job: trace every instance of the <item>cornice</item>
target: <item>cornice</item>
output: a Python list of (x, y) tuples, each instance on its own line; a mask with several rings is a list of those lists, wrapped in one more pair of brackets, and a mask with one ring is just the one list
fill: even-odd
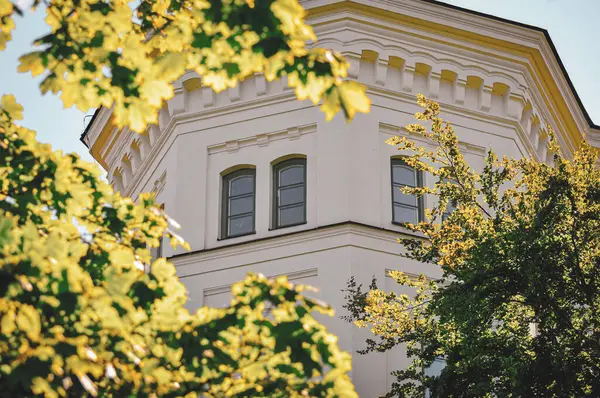
[[(582, 105), (546, 31), (539, 28), (509, 21), (431, 0), (308, 0), (301, 3), (308, 9), (308, 20), (319, 24), (334, 14), (362, 15), (371, 18), (375, 26), (393, 25), (402, 30), (424, 38), (420, 44), (417, 39), (411, 45), (425, 46), (432, 36), (442, 36), (448, 45), (464, 47), (469, 43), (477, 48), (492, 52), (503, 67), (510, 67), (513, 60), (503, 60), (500, 54), (520, 57), (533, 77), (530, 87), (541, 86), (540, 94), (548, 104), (547, 109), (558, 120), (564, 120), (573, 138), (569, 144), (570, 151), (577, 147), (581, 139), (581, 131), (589, 130), (588, 139), (595, 144), (600, 140), (600, 127), (593, 124)], [(107, 167), (103, 157), (99, 153), (99, 147), (105, 147), (106, 139), (98, 141), (98, 137), (108, 121), (109, 112), (102, 108), (99, 115), (105, 115), (104, 119), (100, 117), (90, 123), (90, 129), (86, 129), (86, 142), (92, 142), (91, 152), (100, 163)], [(198, 112), (208, 117), (224, 112), (223, 108), (215, 107)], [(200, 115), (188, 114), (172, 116), (169, 124), (178, 123), (184, 119), (176, 120), (179, 116), (193, 118)], [(264, 100), (265, 105), (270, 103), (272, 96), (268, 98), (257, 98), (258, 101)], [(241, 103), (237, 102), (232, 107), (223, 107), (232, 110)], [(283, 92), (283, 96), (287, 97), (290, 93)], [(448, 51), (449, 59), (453, 55)], [(102, 134), (112, 134), (106, 131)]]
[[(293, 92), (288, 92), (277, 95), (240, 102), (233, 103), (217, 108), (212, 108), (191, 113), (183, 113), (173, 116), (146, 158), (142, 162), (139, 168), (140, 172), (135, 174), (132, 181), (125, 190), (125, 194), (130, 196), (137, 192), (152, 174), (150, 167), (157, 159), (162, 150), (172, 145), (179, 135), (189, 134), (199, 131), (195, 130), (182, 132), (180, 127), (188, 123), (193, 123), (209, 120), (214, 121), (217, 117), (230, 115), (242, 111), (250, 111), (254, 109), (270, 109), (271, 105), (287, 102), (297, 103), (295, 111), (303, 109), (312, 108), (312, 104), (301, 105), (297, 100)], [(521, 127), (519, 122), (513, 119), (463, 107), (439, 100), (443, 110), (444, 114), (470, 118), (483, 122), (495, 124), (503, 127), (514, 128), (526, 147), (528, 153), (522, 153), (523, 156), (527, 155), (533, 157), (537, 156), (526, 134)], [(394, 100), (410, 106), (415, 104), (415, 94), (389, 90), (381, 87), (369, 85), (366, 93), (373, 98), (377, 96)], [(223, 123), (206, 126), (205, 129), (212, 129), (235, 123), (227, 119)], [(285, 109), (278, 112), (274, 112), (267, 114), (271, 116), (290, 111)], [(385, 107), (374, 100), (372, 106), (377, 107)], [(111, 169), (117, 168), (119, 164), (112, 164)], [(300, 127), (304, 128), (314, 125), (315, 123)], [(123, 147), (127, 141), (119, 141)], [(397, 107), (388, 109), (398, 111)], [(259, 114), (256, 118), (265, 117)], [(213, 152), (220, 149), (212, 148)], [(226, 145), (226, 143), (216, 145)]]
[[(302, 279), (318, 276), (318, 268), (310, 268), (297, 271), (293, 271), (281, 274), (269, 275), (266, 278), (273, 279), (283, 276), (287, 277), (288, 281), (293, 282)], [(209, 296), (212, 296), (227, 293), (231, 293), (232, 284), (227, 284), (208, 288), (203, 290), (203, 294), (205, 299)], [(181, 279), (185, 278), (184, 276), (180, 276)]]
[[(180, 134), (190, 134), (199, 130), (187, 131), (184, 133), (177, 133), (178, 127), (183, 126), (188, 123), (195, 122), (201, 122), (207, 120), (212, 120), (217, 117), (230, 115), (240, 112), (260, 108), (268, 109), (269, 107), (280, 103), (287, 102), (297, 101), (295, 94), (291, 91), (266, 97), (260, 97), (245, 101), (232, 103), (219, 107), (204, 109), (199, 111), (176, 114), (172, 117), (157, 141), (152, 147), (150, 154), (141, 162), (140, 170), (148, 170), (148, 166), (157, 160), (158, 156), (168, 140), (172, 137), (171, 145)], [(126, 189), (125, 194), (130, 196), (132, 193), (137, 191), (141, 183), (147, 179), (150, 173), (140, 172), (135, 175), (131, 183)], [(205, 128), (215, 128), (230, 124), (232, 123), (229, 121), (224, 123), (207, 127)], [(312, 102), (310, 105), (300, 106), (293, 110), (313, 107)], [(119, 166), (112, 163), (111, 167), (115, 168)]]
[[(342, 222), (294, 232), (207, 249), (179, 254), (168, 258), (178, 269), (178, 275), (182, 277), (208, 273), (215, 269), (221, 270), (243, 266), (247, 263), (224, 267), (217, 265), (216, 260), (241, 256), (245, 258), (251, 255), (263, 252), (267, 250), (283, 247), (291, 249), (278, 257), (274, 257), (272, 252), (266, 261), (272, 261), (276, 259), (297, 256), (291, 250), (292, 246), (299, 243), (305, 244), (309, 242), (319, 243), (328, 238), (349, 237), (330, 244), (325, 244), (320, 247), (310, 249), (304, 248), (299, 250), (304, 254), (345, 247), (357, 247), (393, 255), (400, 256), (402, 246), (397, 243), (398, 238), (412, 237), (417, 238), (423, 237), (399, 226), (397, 230), (379, 227), (352, 221)], [(391, 244), (390, 248), (398, 249), (382, 249), (350, 238), (357, 237), (373, 239)], [(203, 263), (201, 270), (193, 267), (199, 263)]]
[[(510, 21), (432, 0), (357, 0), (353, 1), (343, 0), (308, 0), (301, 3), (308, 9), (309, 23), (330, 16), (336, 16), (344, 12), (350, 12), (373, 18), (378, 24), (393, 23), (397, 28), (408, 32), (441, 36), (448, 43), (453, 45), (470, 43), (491, 50), (500, 50), (507, 54), (520, 54), (529, 60), (532, 73), (538, 75), (545, 90), (557, 104), (563, 119), (569, 115), (573, 118), (579, 137), (576, 144), (581, 140), (581, 132), (587, 128), (600, 132), (600, 128), (591, 121), (577, 94), (559, 57), (547, 31), (536, 27)], [(569, 128), (574, 131), (574, 125)]]

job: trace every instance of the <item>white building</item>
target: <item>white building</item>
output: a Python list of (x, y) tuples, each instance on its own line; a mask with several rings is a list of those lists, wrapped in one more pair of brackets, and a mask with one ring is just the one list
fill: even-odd
[[(110, 109), (99, 109), (81, 138), (108, 173), (110, 181), (125, 195), (135, 197), (141, 192), (156, 191), (167, 212), (183, 225), (181, 235), (191, 244), (191, 252), (174, 252), (167, 246), (162, 254), (171, 258), (189, 291), (190, 307), (227, 305), (230, 285), (251, 271), (271, 276), (286, 274), (292, 280), (321, 288), (317, 296), (334, 306), (342, 316), (343, 290), (351, 275), (367, 285), (374, 274), (386, 290), (396, 288), (385, 270), (400, 269), (411, 274), (438, 275), (438, 269), (401, 258), (397, 237), (408, 232), (393, 222), (420, 213), (397, 193), (393, 212), (392, 167), (399, 182), (416, 181), (413, 173), (395, 162), (396, 150), (383, 142), (390, 136), (408, 134), (402, 127), (414, 119), (416, 93), (423, 93), (440, 101), (444, 117), (454, 123), (468, 161), (480, 170), (484, 153), (491, 145), (499, 155), (531, 156), (547, 162), (545, 123), (553, 125), (564, 153), (570, 155), (584, 138), (580, 132), (587, 131), (587, 139), (600, 148), (600, 128), (592, 123), (573, 88), (546, 31), (433, 1), (413, 0), (307, 0), (302, 2), (320, 40), (319, 45), (343, 53), (351, 63), (351, 77), (367, 85), (373, 110), (347, 125), (341, 114), (328, 123), (319, 109), (308, 102), (299, 102), (283, 82), (266, 83), (263, 77), (245, 80), (239, 87), (217, 94), (201, 86), (199, 77), (190, 72), (175, 83), (175, 96), (160, 113), (158, 126), (152, 126), (144, 136), (112, 127)], [(403, 366), (407, 359), (400, 353), (361, 356), (355, 353), (352, 377), (360, 396), (371, 397), (385, 392), (392, 380), (390, 372)], [(341, 347), (353, 353), (364, 346), (367, 333), (337, 318), (325, 321), (338, 337)], [(434, 184), (432, 176), (423, 175), (423, 184)], [(422, 203), (413, 205), (431, 206), (430, 197)]]

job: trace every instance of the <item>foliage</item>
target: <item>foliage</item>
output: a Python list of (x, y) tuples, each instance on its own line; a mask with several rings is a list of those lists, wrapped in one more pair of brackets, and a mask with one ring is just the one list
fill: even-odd
[[(152, 262), (149, 273), (144, 271), (152, 260), (148, 247), (157, 247), (165, 231), (174, 246), (187, 244), (168, 227), (176, 225), (155, 204), (152, 195), (141, 195), (138, 204), (113, 192), (99, 177), (99, 169), (73, 156), (51, 151), (50, 146), (37, 143), (33, 132), (15, 123), (23, 109), (7, 94), (0, 103), (0, 396), (207, 396), (357, 396), (349, 379), (350, 356), (337, 348), (337, 339), (312, 317), (313, 312), (332, 314), (330, 307), (302, 296), (304, 287), (291, 285), (285, 277), (270, 280), (255, 274), (234, 285), (231, 306), (223, 309), (202, 308), (192, 315), (184, 307), (187, 298), (184, 286), (176, 279), (174, 266), (162, 258)], [(113, 107), (114, 123), (142, 133), (148, 123), (156, 123), (158, 110), (173, 94), (172, 82), (191, 69), (200, 74), (203, 85), (219, 92), (259, 73), (269, 81), (285, 76), (299, 99), (320, 102), (328, 120), (341, 109), (349, 121), (356, 112), (367, 112), (370, 104), (363, 85), (345, 80), (348, 64), (339, 54), (306, 45), (317, 38), (304, 20), (305, 12), (296, 0), (174, 0), (143, 0), (134, 4), (120, 0), (33, 0), (32, 8), (45, 7), (50, 33), (34, 42), (39, 50), (22, 56), (19, 71), (43, 76), (41, 92), (59, 93), (66, 108), (75, 105), (84, 112), (93, 107)], [(10, 0), (0, 0), (0, 50), (4, 49), (15, 26), (14, 15), (24, 12)]]
[[(426, 239), (399, 239), (406, 247), (406, 256), (423, 262), (439, 264), (443, 272), (442, 280), (428, 280), (422, 275), (416, 282), (400, 272), (391, 273), (397, 282), (415, 288), (414, 298), (383, 291), (374, 286), (366, 292), (353, 280), (347, 288), (350, 318), (360, 326), (370, 328), (378, 339), (369, 340), (365, 352), (384, 351), (406, 342), (412, 362), (408, 369), (396, 372), (397, 379), (389, 396), (422, 397), (426, 387), (433, 397), (600, 397), (600, 175), (595, 151), (586, 144), (570, 160), (561, 155), (553, 133), (549, 148), (554, 154), (553, 166), (530, 159), (500, 159), (490, 150), (486, 157), (484, 169), (480, 174), (469, 167), (459, 150), (457, 137), (451, 125), (441, 119), (439, 105), (419, 95), (419, 104), (425, 108), (415, 117), (430, 126), (429, 130), (417, 123), (406, 127), (438, 145), (436, 150), (423, 149), (405, 138), (394, 137), (387, 142), (413, 154), (406, 160), (414, 167), (439, 177), (433, 188), (403, 189), (406, 193), (434, 195), (440, 200), (423, 223), (406, 226)], [(428, 375), (426, 370), (436, 358), (444, 358), (446, 365), (440, 375)], [(446, 220), (439, 222), (450, 200), (456, 208)]]
[[(134, 5), (125, 0), (48, 0), (43, 2), (47, 14), (46, 21), (52, 32), (34, 42), (40, 50), (21, 56), (19, 71), (44, 76), (40, 86), (42, 92), (60, 93), (65, 107), (75, 106), (84, 111), (98, 106), (112, 107), (117, 126), (128, 125), (134, 131), (143, 132), (147, 123), (156, 123), (158, 110), (165, 100), (173, 96), (172, 82), (188, 70), (196, 71), (201, 77), (204, 85), (218, 91), (234, 86), (243, 79), (261, 72), (269, 82), (285, 75), (299, 99), (309, 99), (316, 104), (323, 98), (322, 108), (329, 120), (341, 109), (349, 120), (357, 112), (367, 112), (370, 104), (365, 94), (365, 87), (357, 82), (342, 80), (347, 76), (348, 64), (340, 55), (320, 48), (307, 49), (306, 42), (316, 40), (313, 29), (304, 22), (305, 12), (296, 0), (141, 0)], [(11, 32), (15, 25), (13, 15), (22, 11), (8, 0), (0, 0), (0, 51), (11, 37)], [(39, 7), (41, 0), (34, 0), (33, 7)]]
[[(234, 297), (228, 309), (203, 308), (191, 315), (184, 307), (187, 298), (185, 288), (175, 275), (175, 267), (163, 258), (152, 262), (149, 273), (143, 271), (151, 261), (149, 247), (156, 247), (165, 230), (173, 245), (187, 245), (169, 228), (175, 223), (161, 212), (150, 195), (142, 195), (138, 204), (122, 197), (101, 180), (96, 166), (82, 161), (75, 156), (52, 151), (50, 146), (37, 143), (34, 132), (15, 123), (22, 109), (11, 96), (3, 96), (0, 109), (0, 327), (0, 396), (166, 396), (204, 397), (295, 396), (357, 396), (347, 374), (351, 367), (349, 354), (339, 351), (335, 337), (313, 318), (312, 312), (331, 314), (331, 308), (302, 296), (303, 287), (291, 285), (285, 277), (269, 280), (259, 275), (251, 275), (233, 286)], [(270, 315), (264, 314), (267, 303), (273, 307)]]

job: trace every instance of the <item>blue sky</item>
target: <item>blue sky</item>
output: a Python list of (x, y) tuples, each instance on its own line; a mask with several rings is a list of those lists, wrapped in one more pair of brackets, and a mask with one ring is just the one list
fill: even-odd
[[(555, 45), (580, 97), (593, 120), (600, 125), (600, 76), (596, 73), (600, 60), (600, 52), (597, 41), (600, 36), (600, 0), (447, 0), (448, 3), (509, 19), (545, 28), (549, 31)], [(43, 10), (39, 10), (35, 13), (30, 12), (23, 18), (17, 18), (17, 28), (6, 50), (0, 53), (0, 94), (13, 93), (25, 108), (23, 125), (38, 131), (38, 139), (66, 152), (78, 152), (84, 159), (92, 160), (85, 147), (79, 140), (84, 124), (85, 113), (74, 108), (64, 109), (59, 98), (50, 94), (41, 97), (38, 87), (40, 78), (32, 79), (29, 75), (16, 73), (18, 56), (30, 51), (33, 40), (47, 33)], [(87, 113), (92, 115), (93, 109)]]

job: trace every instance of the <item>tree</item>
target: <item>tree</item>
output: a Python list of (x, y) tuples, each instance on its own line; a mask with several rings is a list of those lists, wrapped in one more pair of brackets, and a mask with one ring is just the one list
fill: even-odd
[[(187, 298), (184, 286), (176, 279), (174, 266), (163, 258), (152, 261), (149, 248), (157, 246), (164, 233), (174, 246), (188, 246), (173, 230), (178, 225), (156, 206), (152, 195), (141, 195), (137, 203), (114, 192), (101, 178), (97, 166), (82, 161), (75, 155), (65, 155), (37, 142), (33, 131), (19, 125), (22, 109), (12, 95), (3, 95), (0, 104), (0, 374), (0, 396), (204, 396), (208, 397), (291, 396), (357, 396), (347, 374), (351, 367), (350, 356), (338, 348), (337, 339), (313, 318), (314, 311), (331, 315), (331, 307), (303, 296), (304, 287), (291, 284), (283, 277), (272, 280), (253, 274), (233, 286), (231, 306), (221, 309), (202, 307), (193, 315), (183, 308)], [(344, 80), (348, 66), (342, 57), (327, 50), (306, 48), (306, 41), (316, 39), (297, 0), (141, 1), (132, 9), (127, 1), (35, 1), (33, 7), (45, 6), (50, 33), (36, 41), (41, 50), (22, 56), (19, 71), (44, 75), (40, 91), (60, 93), (66, 107), (76, 105), (83, 110), (99, 106), (112, 107), (116, 125), (143, 132), (147, 124), (155, 122), (157, 111), (174, 92), (170, 84), (188, 69), (200, 73), (204, 85), (219, 91), (259, 72), (269, 81), (286, 75), (298, 98), (320, 102), (328, 120), (342, 109), (347, 119), (370, 108), (363, 85)], [(0, 51), (4, 48), (14, 26), (13, 16), (24, 11), (8, 0), (0, 0)], [(264, 311), (267, 304), (273, 308), (268, 316)]]
[[(161, 212), (150, 195), (142, 195), (138, 204), (121, 197), (99, 178), (99, 169), (73, 155), (64, 155), (36, 142), (34, 132), (13, 123), (21, 109), (10, 96), (3, 96), (0, 111), (0, 178), (2, 182), (0, 203), (0, 396), (28, 396), (40, 394), (50, 397), (96, 395), (107, 396), (356, 396), (346, 372), (350, 370), (350, 356), (337, 348), (336, 338), (313, 318), (312, 312), (332, 313), (330, 308), (304, 297), (301, 286), (294, 286), (284, 278), (270, 280), (253, 274), (233, 287), (234, 298), (227, 309), (200, 308), (195, 315), (185, 311), (186, 291), (175, 275), (175, 267), (163, 258), (153, 261), (150, 274), (144, 272), (144, 265), (151, 262), (148, 246), (156, 246), (165, 229), (172, 243), (186, 245), (167, 225), (175, 223)], [(272, 318), (264, 316), (265, 303), (273, 304)]]
[[(413, 297), (377, 290), (376, 281), (366, 291), (352, 279), (347, 287), (349, 318), (362, 327), (369, 327), (377, 338), (368, 340), (365, 352), (384, 351), (406, 342), (411, 360), (410, 368), (398, 372), (390, 396), (421, 397), (427, 388), (433, 397), (579, 397), (600, 396), (600, 172), (597, 167), (597, 153), (585, 143), (570, 160), (561, 154), (552, 130), (549, 148), (554, 154), (553, 165), (542, 164), (532, 159), (498, 159), (491, 149), (487, 155), (484, 169), (480, 174), (467, 165), (458, 147), (458, 141), (452, 126), (441, 119), (439, 105), (420, 96), (419, 103), (425, 109), (415, 117), (430, 126), (429, 130), (416, 123), (406, 127), (438, 145), (435, 151), (421, 148), (405, 138), (394, 137), (387, 142), (413, 153), (407, 161), (416, 168), (440, 177), (433, 188), (404, 189), (406, 193), (435, 195), (439, 200), (421, 224), (406, 226), (425, 237), (401, 239), (409, 258), (440, 265), (443, 273), (441, 280), (428, 280), (424, 275), (413, 281), (400, 271), (391, 273), (399, 284), (415, 288)], [(437, 357), (443, 359), (446, 365), (439, 376), (425, 372)], [(447, 219), (440, 221), (450, 201), (457, 206)]]
[[(149, 247), (155, 246), (165, 230), (172, 243), (186, 245), (172, 230), (174, 222), (160, 211), (151, 195), (142, 195), (138, 204), (122, 197), (101, 180), (96, 166), (82, 161), (75, 156), (51, 151), (50, 146), (37, 143), (33, 132), (14, 123), (21, 110), (12, 96), (3, 96), (0, 115), (0, 279), (0, 395), (5, 396), (126, 396), (357, 396), (347, 375), (351, 365), (349, 354), (339, 350), (334, 337), (310, 315), (314, 311), (331, 314), (331, 308), (302, 296), (302, 287), (293, 285), (284, 278), (270, 280), (253, 274), (232, 287), (234, 297), (229, 308), (217, 309), (202, 307), (193, 315), (184, 309), (187, 291), (175, 275), (175, 267), (162, 257), (151, 263), (151, 273), (144, 272), (144, 265), (151, 262)], [(264, 315), (265, 303), (273, 305), (272, 318)]]

